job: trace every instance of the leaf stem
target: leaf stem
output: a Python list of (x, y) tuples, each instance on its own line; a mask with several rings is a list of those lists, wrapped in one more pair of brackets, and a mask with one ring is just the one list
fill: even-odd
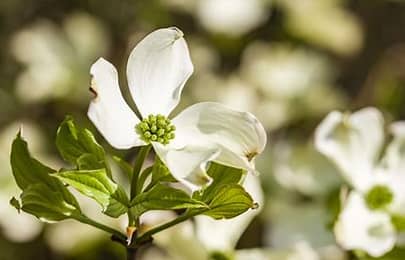
[(137, 185), (137, 194), (141, 193), (143, 189), (145, 182), (148, 177), (152, 172), (153, 167), (148, 167), (140, 174)]
[(135, 219), (130, 209), (128, 209), (128, 226), (134, 226), (135, 224)]
[(147, 231), (136, 238), (134, 245), (144, 244), (143, 243), (149, 240), (151, 240), (152, 235), (162, 231), (171, 227), (187, 220), (190, 218), (200, 214), (207, 210), (208, 209), (201, 209), (203, 210), (199, 210), (187, 211), (182, 215), (174, 219), (163, 224), (153, 228)]
[(72, 217), (80, 222), (84, 223), (99, 229), (109, 233), (113, 235), (123, 241), (126, 241), (126, 237), (124, 234), (117, 230), (109, 227), (105, 225), (95, 221), (86, 216), (82, 214)]
[(142, 166), (151, 148), (151, 145), (147, 145), (145, 146), (141, 146), (135, 161), (133, 171), (131, 182), (131, 190), (130, 195), (131, 201), (137, 194), (137, 185)]

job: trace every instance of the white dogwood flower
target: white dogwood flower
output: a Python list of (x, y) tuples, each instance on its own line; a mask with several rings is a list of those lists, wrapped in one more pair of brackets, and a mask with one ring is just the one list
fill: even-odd
[(370, 210), (361, 194), (353, 190), (348, 197), (343, 209), (338, 218), (334, 228), (337, 242), (346, 249), (354, 249), (363, 250), (372, 256), (379, 257), (392, 249), (396, 240), (396, 233), (391, 221), (390, 216), (384, 212), (374, 210)]
[(392, 125), (393, 140), (386, 148), (381, 160), (379, 158), (384, 146), (384, 122), (382, 114), (376, 108), (364, 108), (353, 114), (345, 114), (335, 111), (330, 113), (319, 126), (315, 135), (315, 144), (318, 150), (332, 160), (339, 167), (344, 178), (354, 190), (350, 193), (336, 224), (335, 232), (338, 241), (345, 249), (358, 249), (363, 250), (375, 257), (380, 256), (391, 250), (395, 243), (396, 232), (391, 221), (391, 216), (404, 216), (405, 196), (405, 124), (401, 122)]
[(206, 102), (196, 104), (186, 109), (171, 120), (167, 117), (179, 103), (182, 90), (187, 80), (193, 72), (193, 67), (187, 45), (180, 30), (174, 27), (156, 30), (148, 35), (134, 48), (129, 57), (127, 68), (127, 75), (130, 92), (141, 116), (140, 120), (122, 97), (118, 82), (117, 71), (113, 65), (101, 57), (91, 68), (92, 82), (91, 89), (95, 96), (89, 107), (88, 116), (109, 143), (117, 149), (124, 149), (151, 144), (159, 157), (167, 166), (175, 178), (192, 189), (196, 189), (208, 180), (205, 170), (206, 162), (214, 160), (223, 164), (250, 170), (254, 169), (253, 158), (263, 151), (266, 141), (266, 133), (260, 122), (250, 113), (232, 110), (218, 103)]

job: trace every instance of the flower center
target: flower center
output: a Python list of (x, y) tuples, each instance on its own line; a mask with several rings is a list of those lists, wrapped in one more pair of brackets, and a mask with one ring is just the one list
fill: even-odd
[(386, 225), (383, 223), (376, 223), (376, 224), (369, 227), (367, 231), (370, 236), (377, 237), (383, 237), (387, 235), (390, 232), (389, 227), (387, 230), (387, 225)]
[(366, 202), (368, 207), (373, 210), (382, 209), (392, 202), (393, 198), (393, 194), (391, 190), (386, 186), (382, 185), (376, 185), (368, 191), (365, 197)]
[(216, 251), (214, 251), (210, 253), (210, 255), (209, 259), (212, 260), (229, 260), (233, 259), (232, 255), (229, 254), (224, 252)]
[(169, 143), (175, 136), (175, 131), (176, 127), (173, 125), (169, 119), (162, 115), (158, 114), (159, 115), (150, 115), (142, 120), (139, 124), (137, 124), (135, 128), (137, 132), (141, 135), (141, 137), (144, 141), (148, 143), (153, 142), (158, 142), (165, 145)]

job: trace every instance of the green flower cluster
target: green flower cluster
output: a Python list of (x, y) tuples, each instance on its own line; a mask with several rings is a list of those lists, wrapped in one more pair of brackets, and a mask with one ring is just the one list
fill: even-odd
[(144, 141), (148, 143), (153, 142), (157, 142), (161, 143), (165, 145), (169, 143), (173, 139), (175, 138), (175, 131), (176, 127), (169, 121), (171, 120), (160, 114), (156, 115), (150, 115), (142, 120), (139, 124), (136, 125), (136, 130), (141, 136)]
[(370, 209), (375, 210), (380, 209), (384, 209), (388, 204), (392, 202), (393, 198), (393, 194), (391, 190), (386, 186), (382, 185), (376, 185), (368, 191), (365, 197), (367, 205)]

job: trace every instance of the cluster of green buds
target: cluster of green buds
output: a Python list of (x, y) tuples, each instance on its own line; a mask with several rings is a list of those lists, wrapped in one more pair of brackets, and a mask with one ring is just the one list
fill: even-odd
[(175, 131), (176, 127), (169, 121), (171, 120), (160, 114), (156, 115), (150, 115), (142, 120), (139, 124), (136, 125), (136, 130), (140, 135), (143, 140), (148, 143), (152, 142), (158, 142), (165, 145), (169, 143), (175, 136)]
[(373, 210), (382, 209), (384, 209), (387, 205), (391, 203), (393, 199), (393, 194), (391, 190), (387, 187), (383, 185), (376, 185), (368, 191), (365, 197), (366, 202), (369, 208)]

